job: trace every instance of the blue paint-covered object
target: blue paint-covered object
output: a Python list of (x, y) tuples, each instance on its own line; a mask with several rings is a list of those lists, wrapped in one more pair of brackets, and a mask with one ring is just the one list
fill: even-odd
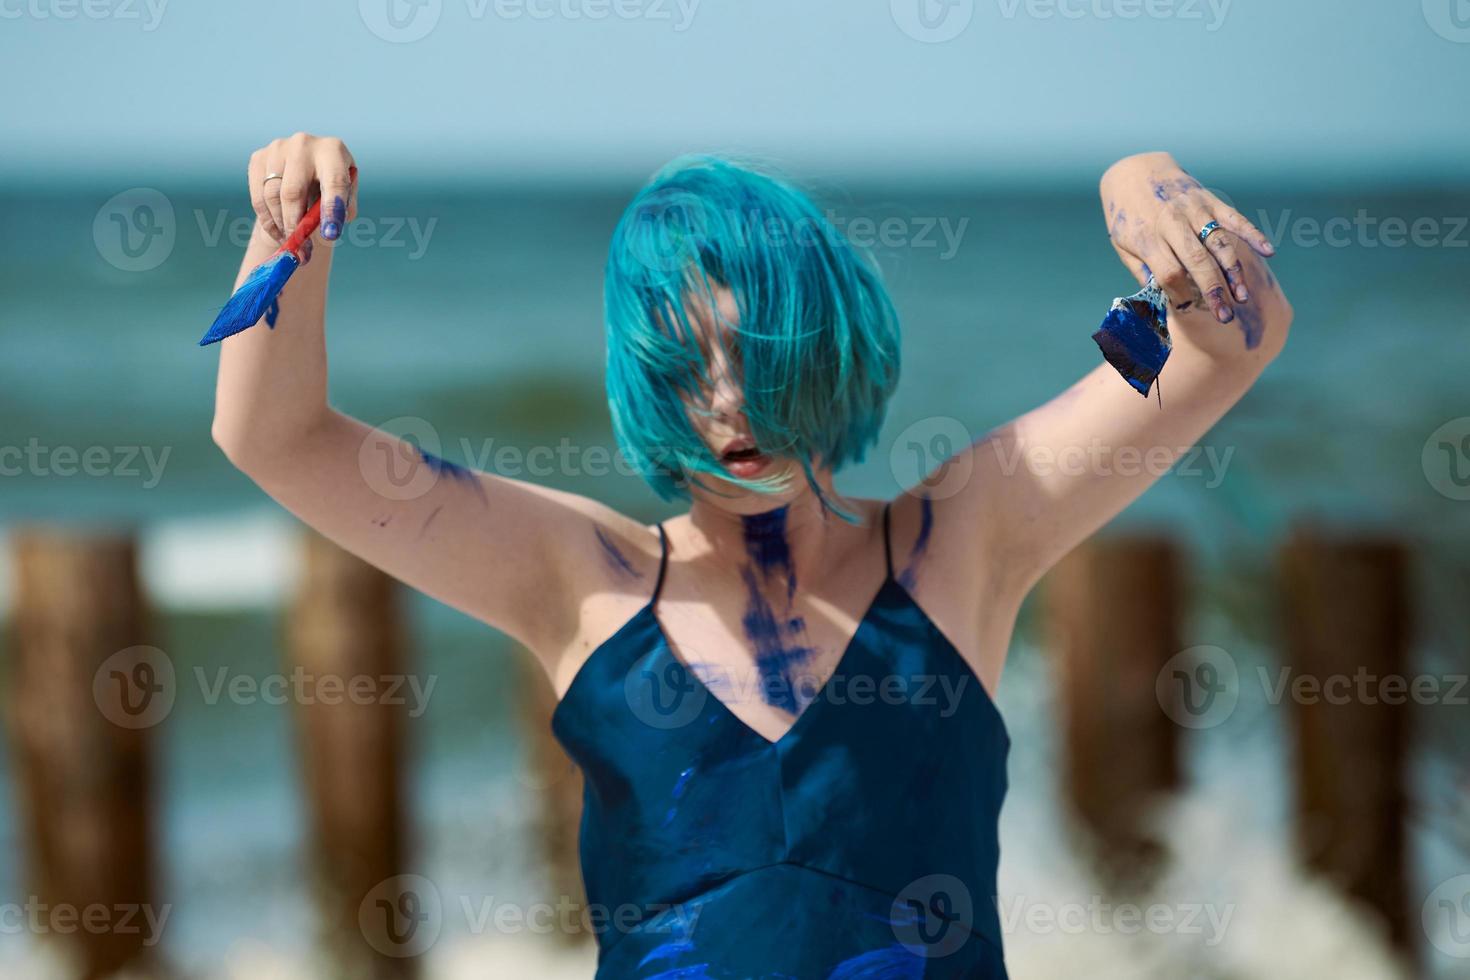
[(1136, 391), (1147, 397), (1173, 347), (1167, 328), (1167, 299), (1159, 286), (1151, 279), (1142, 290), (1129, 296), (1115, 299), (1101, 326), (1092, 336), (1106, 359)]

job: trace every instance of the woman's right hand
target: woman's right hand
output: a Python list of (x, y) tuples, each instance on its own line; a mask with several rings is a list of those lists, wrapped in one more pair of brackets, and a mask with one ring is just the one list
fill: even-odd
[(355, 218), (357, 211), (357, 186), (349, 171), (356, 163), (342, 140), (332, 137), (321, 137), (299, 132), (287, 138), (276, 139), (257, 150), (250, 157), (248, 175), (250, 196), (261, 229), (278, 243), (289, 236), (314, 201), (323, 200), (323, 210), (320, 231), (323, 238), (329, 241), (339, 238), (347, 222)]

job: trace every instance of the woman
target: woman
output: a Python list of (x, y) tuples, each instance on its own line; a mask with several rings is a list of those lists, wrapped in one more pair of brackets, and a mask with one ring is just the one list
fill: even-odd
[[(1152, 273), (1172, 302), (1168, 401), (1156, 406), (1102, 364), (1058, 397), (948, 457), (929, 479), (889, 501), (844, 499), (832, 475), (874, 443), (899, 368), (897, 317), (874, 270), (795, 188), (715, 158), (677, 160), (637, 195), (614, 234), (606, 278), (609, 405), (622, 449), (663, 497), (688, 499), (688, 511), (652, 528), (588, 499), (454, 466), (330, 409), (323, 321), (332, 249), (320, 247), (283, 292), (274, 329), (251, 329), (223, 342), (213, 435), (228, 457), (278, 501), (326, 536), (411, 585), (506, 632), (536, 653), (560, 697), (552, 729), (587, 775), (582, 842), (583, 870), (600, 948), (598, 977), (1005, 977), (994, 889), (1008, 736), (992, 701), (1020, 601), (1046, 569), (1142, 493), (1159, 471), (1120, 458), (1156, 460), (1193, 444), (1248, 388), (1285, 343), (1292, 310), (1260, 257), (1271, 249), (1258, 232), (1159, 152), (1121, 160), (1101, 180), (1114, 246), (1142, 284)], [(341, 141), (296, 134), (252, 155), (248, 181), (258, 219), (241, 277), (267, 257), (319, 193), (328, 244), (355, 214), (354, 160)], [(1070, 456), (1093, 461), (1087, 471), (1038, 463)]]

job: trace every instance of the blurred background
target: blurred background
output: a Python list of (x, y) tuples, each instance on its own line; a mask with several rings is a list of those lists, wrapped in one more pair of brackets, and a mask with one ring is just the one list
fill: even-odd
[[(194, 346), (227, 296), (253, 219), (243, 176), (252, 149), (298, 130), (343, 137), (361, 166), (361, 216), (338, 247), (328, 329), (334, 404), (462, 462), (592, 495), (652, 522), (673, 512), (616, 462), (602, 385), (601, 267), (612, 226), (638, 185), (676, 153), (711, 150), (767, 162), (809, 188), (841, 229), (878, 256), (905, 324), (904, 376), (878, 448), (838, 483), (848, 493), (890, 496), (913, 477), (913, 447), (976, 436), (1054, 395), (1100, 360), (1090, 336), (1113, 298), (1136, 288), (1108, 244), (1095, 188), (1105, 166), (1127, 153), (1165, 148), (1277, 243), (1274, 269), (1298, 311), (1291, 344), (1247, 397), (1176, 470), (1046, 582), (1025, 608), (998, 701), (1013, 738), (999, 898), (1013, 977), (1451, 977), (1470, 976), (1470, 373), (1470, 213), (1464, 97), (1470, 78), (1470, 3), (1446, 0), (1351, 6), (1316, 0), (384, 0), (233, 5), (141, 0), (0, 0), (4, 151), (0, 153), (0, 579), (6, 731), (0, 786), (0, 976), (242, 976), (589, 977), (594, 958), (588, 932), (535, 913), (581, 901), (572, 860), (577, 779), (547, 742), (548, 686), (505, 637), (417, 595), (391, 590), (318, 544), (224, 459), (209, 439), (216, 352)], [(396, 677), (361, 710), (331, 708), (321, 676)], [(425, 926), (415, 935), (372, 923), (380, 905)]]

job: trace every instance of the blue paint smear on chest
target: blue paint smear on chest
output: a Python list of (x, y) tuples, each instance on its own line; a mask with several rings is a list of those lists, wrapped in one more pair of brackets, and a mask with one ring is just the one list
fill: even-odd
[(921, 523), (918, 536), (910, 552), (908, 562), (898, 577), (899, 583), (907, 589), (912, 589), (916, 580), (917, 567), (926, 552), (933, 526), (933, 513), (932, 500), (926, 497), (921, 499)]
[(419, 455), (425, 465), (438, 475), (447, 477), (457, 483), (471, 487), (484, 505), (488, 506), (488, 498), (483, 487), (474, 473), (465, 467), (442, 458), (421, 448), (418, 448)]
[(868, 952), (844, 961), (828, 974), (827, 980), (919, 980), (924, 976), (926, 960), (902, 945), (895, 945)]
[[(747, 607), (741, 623), (754, 649), (762, 693), (767, 702), (793, 714), (800, 710), (791, 669), (811, 658), (815, 649), (797, 641), (802, 633), (803, 620), (790, 614), (797, 583), (787, 537), (787, 509), (780, 508), (761, 514), (742, 517), (745, 545), (751, 563), (741, 570), (747, 591)], [(780, 616), (763, 594), (762, 583), (781, 573), (786, 577), (786, 608)]]
[(609, 537), (605, 533), (601, 527), (594, 526), (594, 532), (602, 551), (604, 559), (612, 570), (617, 573), (635, 579), (643, 579), (643, 574), (637, 570)]

